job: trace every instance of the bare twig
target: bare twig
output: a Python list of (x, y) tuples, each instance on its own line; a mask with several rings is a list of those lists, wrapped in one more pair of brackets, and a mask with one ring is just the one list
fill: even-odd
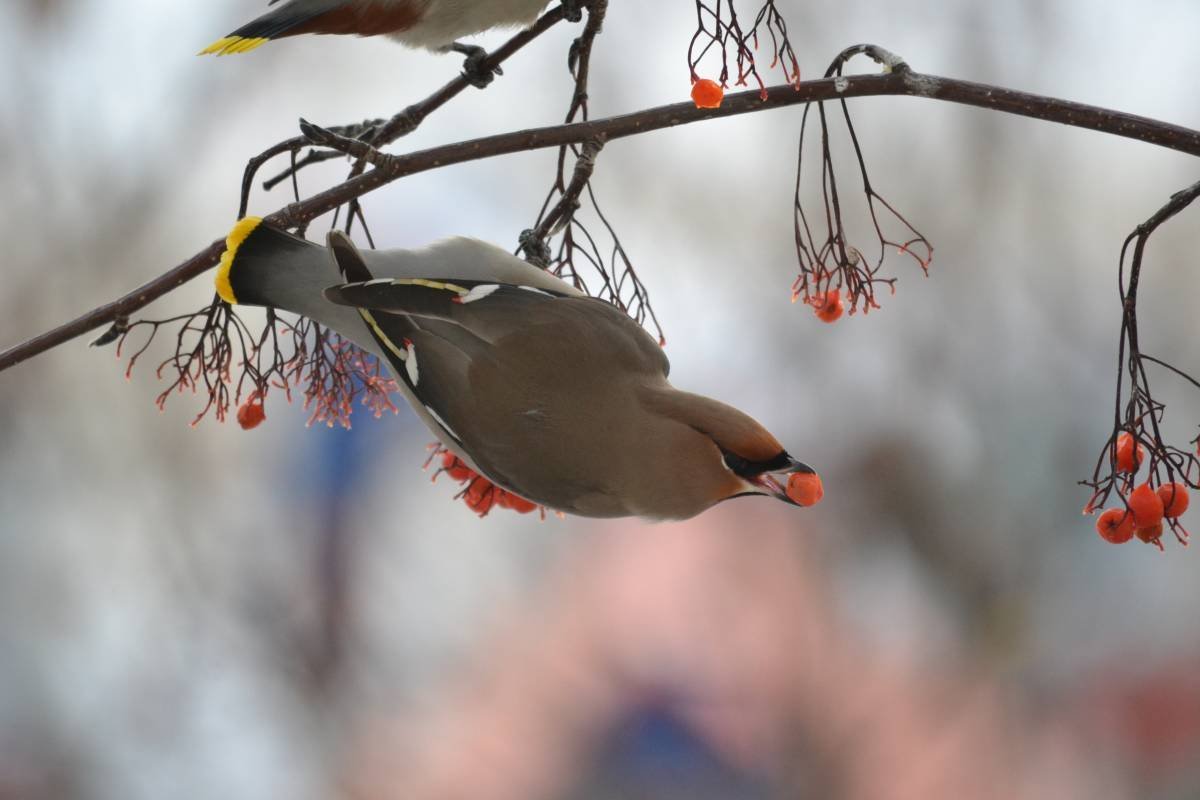
[[(609, 141), (671, 127), (822, 100), (885, 95), (906, 95), (970, 105), (1112, 134), (1200, 156), (1200, 131), (1117, 111), (977, 83), (918, 73), (905, 68), (880, 75), (848, 76), (805, 82), (794, 88), (785, 85), (772, 90), (765, 102), (755, 90), (728, 95), (719, 109), (697, 109), (690, 103), (667, 105), (616, 117), (502, 134), (433, 148), (401, 156), (384, 156), (376, 168), (302, 201), (286, 206), (266, 218), (280, 227), (297, 227), (341, 205), (400, 178), (444, 166), (530, 150), (580, 143), (602, 136)], [(93, 309), (82, 316), (0, 353), (0, 370), (7, 369), (31, 357), (129, 314), (215, 266), (223, 249), (223, 240), (216, 241), (178, 266), (115, 301)]]
[[(596, 157), (603, 144), (603, 136), (579, 146), (572, 144), (560, 146), (553, 180), (546, 194), (533, 227), (522, 232), (518, 241), (518, 252), (524, 253), (525, 258), (569, 282), (585, 293), (616, 305), (640, 323), (650, 322), (662, 341), (663, 335), (646, 290), (625, 250), (615, 229), (601, 209), (590, 181)], [(589, 4), (589, 16), (583, 31), (572, 45), (568, 58), (568, 67), (574, 79), (574, 92), (564, 123), (589, 120), (589, 87), (591, 56), (608, 8), (607, 0), (592, 0)], [(592, 216), (599, 222), (594, 234), (589, 228)], [(569, 166), (569, 159), (575, 159), (573, 168)]]
[(595, 161), (604, 144), (603, 136), (584, 142), (575, 164), (572, 180), (567, 184), (555, 206), (546, 212), (536, 227), (530, 232), (533, 239), (541, 244), (565, 225), (569, 223), (580, 204), (579, 197), (588, 185), (595, 166)]
[[(819, 310), (831, 302), (840, 309), (841, 293), (845, 292), (851, 315), (860, 309), (864, 314), (879, 306), (875, 290), (877, 284), (887, 285), (894, 294), (897, 278), (882, 273), (888, 252), (892, 250), (913, 259), (927, 275), (933, 252), (931, 243), (872, 186), (861, 145), (845, 100), (839, 97), (842, 115), (859, 169), (866, 208), (874, 231), (877, 254), (872, 258), (866, 250), (851, 244), (843, 218), (843, 206), (824, 101), (816, 103), (821, 135), (821, 189), (824, 202), (823, 226), (810, 220), (802, 198), (806, 134), (811, 104), (804, 111), (799, 139), (796, 188), (794, 198), (794, 233), (800, 272), (792, 286), (792, 301), (802, 299)], [(856, 55), (865, 54), (890, 71), (900, 73), (907, 71), (907, 65), (892, 53), (870, 44), (846, 49), (836, 57), (824, 77), (837, 79), (843, 75), (846, 63)], [(896, 230), (901, 238), (892, 238)]]
[[(465, 75), (459, 75), (428, 97), (409, 106), (389, 119), (367, 120), (357, 125), (329, 128), (335, 133), (360, 139), (376, 148), (381, 148), (412, 132), (432, 113), (472, 85)], [(342, 157), (339, 151), (311, 151), (299, 160), (294, 156), (310, 142), (304, 135), (278, 143), (249, 161), (244, 173), (241, 191), (239, 218), (245, 216), (255, 175), (268, 160), (285, 153), (291, 153), (294, 160), (289, 168), (264, 182), (263, 188), (268, 191), (282, 181), (293, 177), (306, 166)], [(564, 8), (560, 5), (545, 13), (531, 26), (513, 36), (480, 63), (481, 70), (492, 70), (565, 18)]]
[[(570, 222), (578, 205), (578, 198), (590, 180), (595, 158), (603, 146), (604, 136), (591, 140), (593, 148), (585, 160), (576, 148), (566, 145), (560, 146), (555, 179), (539, 211), (539, 221), (528, 235), (523, 234), (522, 248), (529, 252), (529, 248), (535, 246), (534, 241), (542, 248), (553, 230)], [(581, 36), (573, 43), (568, 59), (568, 67), (572, 72), (575, 82), (573, 94), (564, 122), (568, 124), (576, 121), (589, 119), (588, 96), (591, 54), (607, 11), (607, 0), (594, 0), (590, 9), (588, 22)], [(573, 153), (577, 160), (575, 171), (570, 188), (565, 181), (567, 152)], [(548, 211), (556, 195), (560, 195), (559, 201), (552, 210)]]
[[(761, 29), (766, 37), (770, 37), (772, 58), (768, 68), (780, 67), (788, 83), (795, 86), (800, 80), (798, 61), (788, 38), (786, 22), (775, 5), (775, 0), (767, 0), (757, 14), (753, 26), (748, 30), (742, 28), (733, 0), (695, 0), (697, 25), (687, 52), (689, 74), (693, 84), (701, 78), (697, 68), (709, 53), (715, 51), (720, 68), (717, 72), (717, 81), (723, 87), (728, 87), (732, 79), (734, 86), (747, 86), (752, 77), (757, 84), (761, 96), (765, 99), (768, 93), (754, 53), (758, 49)], [(732, 49), (736, 76), (730, 71), (730, 53)]]

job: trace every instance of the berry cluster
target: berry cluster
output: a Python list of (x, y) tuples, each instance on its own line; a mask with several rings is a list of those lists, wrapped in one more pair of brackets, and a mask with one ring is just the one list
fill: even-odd
[[(1180, 541), (1186, 543), (1188, 533), (1179, 522), (1179, 518), (1188, 508), (1190, 500), (1186, 484), (1171, 482), (1154, 487), (1148, 480), (1129, 491), (1123, 499), (1124, 508), (1111, 508), (1104, 511), (1097, 520), (1096, 527), (1100, 536), (1109, 542), (1117, 544), (1127, 542), (1134, 537), (1163, 549), (1161, 539), (1165, 524), (1170, 525)], [(1122, 432), (1117, 438), (1115, 454), (1116, 472), (1128, 474), (1132, 485), (1132, 477), (1139, 469), (1145, 457), (1145, 449), (1127, 432)], [(1084, 513), (1091, 513), (1095, 510), (1090, 502)]]
[[(443, 473), (465, 487), (454, 498), (461, 498), (469, 508), (481, 517), (486, 516), (495, 506), (526, 514), (538, 509), (538, 505), (500, 487), (475, 472), (452, 452), (443, 448), (439, 445), (434, 445), (432, 454), (426, 462), (426, 466), (436, 457), (440, 456), (441, 466), (433, 476), (433, 480)], [(543, 518), (545, 511), (543, 507), (542, 512)]]

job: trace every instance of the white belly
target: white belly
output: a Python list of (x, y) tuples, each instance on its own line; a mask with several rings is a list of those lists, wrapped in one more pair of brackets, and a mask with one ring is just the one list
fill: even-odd
[(497, 27), (525, 27), (535, 21), (539, 13), (547, 4), (548, 0), (432, 0), (422, 20), (415, 27), (389, 36), (407, 45), (432, 49), (441, 49), (463, 37), (473, 35)]

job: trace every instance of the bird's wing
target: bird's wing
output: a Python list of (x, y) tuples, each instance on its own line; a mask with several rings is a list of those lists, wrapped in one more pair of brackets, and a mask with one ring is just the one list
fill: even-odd
[(325, 297), (335, 304), (388, 313), (440, 320), (464, 327), (491, 344), (534, 320), (551, 309), (547, 302), (567, 295), (539, 288), (475, 280), (411, 278), (387, 279), (383, 278), (349, 283), (325, 289)]
[(581, 297), (585, 295), (569, 283), (495, 245), (472, 238), (459, 236), (448, 238), (417, 249), (363, 250), (360, 255), (375, 277), (408, 278), (424, 278), (438, 280), (460, 279), (536, 287), (560, 294)]
[[(331, 302), (373, 312), (375, 317), (402, 316), (425, 328), (423, 321), (437, 321), (462, 328), (473, 340), (489, 346), (489, 359), (512, 359), (514, 370), (523, 362), (537, 361), (540, 354), (557, 348), (557, 339), (567, 338), (572, 349), (582, 356), (589, 353), (593, 370), (618, 375), (649, 375), (666, 377), (670, 365), (660, 346), (634, 320), (607, 302), (587, 297), (575, 297), (534, 287), (470, 280), (409, 278), (358, 280), (343, 268), (351, 282), (325, 289), (325, 297)], [(334, 256), (342, 265), (342, 253), (335, 247)]]
[(571, 511), (577, 498), (603, 494), (609, 490), (596, 482), (594, 465), (583, 464), (598, 438), (596, 431), (620, 423), (620, 398), (634, 380), (661, 380), (669, 365), (657, 342), (623, 312), (602, 301), (507, 284), (406, 278), (360, 281), (328, 288), (324, 294), (331, 302), (356, 307), (408, 389), (489, 478), (529, 498)]

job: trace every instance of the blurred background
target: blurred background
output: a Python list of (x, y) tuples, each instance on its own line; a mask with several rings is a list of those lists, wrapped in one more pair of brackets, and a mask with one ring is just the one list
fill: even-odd
[[(788, 297), (795, 269), (790, 207), (800, 108), (669, 130), (609, 145), (592, 183), (653, 298), (678, 387), (716, 396), (753, 414), (825, 478), (826, 501), (805, 512), (763, 499), (738, 499), (682, 524), (523, 517), (499, 509), (481, 521), (422, 468), (430, 436), (411, 414), (356, 417), (353, 431), (306, 426), (302, 408), (269, 404), (267, 424), (251, 432), (207, 420), (191, 429), (197, 398), (175, 397), (160, 414), (149, 359), (126, 381), (114, 354), (77, 340), (0, 375), (0, 798), (962, 798), (1188, 798), (1200, 795), (1200, 564), (1187, 549), (1104, 544), (1080, 513), (1094, 460), (1110, 429), (1119, 324), (1115, 262), (1122, 237), (1200, 173), (1187, 157), (1127, 140), (913, 98), (874, 98), (851, 103), (876, 185), (937, 247), (930, 279), (899, 262), (900, 286), (880, 312), (825, 325)], [(193, 3), (9, 0), (0, 41), (0, 238), (3, 242), (0, 345), (9, 346), (121, 294), (194, 253), (230, 228), (245, 159), (295, 132), (298, 116), (329, 125), (389, 115), (452, 78), (461, 60), (339, 37), (286, 40), (241, 57), (196, 59), (194, 52), (263, 10), (256, 0)], [(805, 76), (817, 76), (843, 46), (870, 40), (905, 56), (916, 69), (1040, 92), (1200, 127), (1195, 2), (838, 2), (781, 1)], [(366, 210), (379, 246), (414, 246), (453, 233), (510, 245), (534, 219), (555, 164), (546, 150), (421, 174), (368, 196)], [(686, 99), (693, 3), (613, 3), (592, 64), (591, 113), (599, 117)], [(466, 92), (392, 152), (559, 121), (570, 97), (564, 54), (576, 30), (562, 25), (511, 60), (491, 89)], [(1142, 295), (1142, 338), (1149, 352), (1197, 373), (1197, 213), (1193, 208), (1154, 237)], [(1193, 438), (1197, 400), (1164, 373), (1154, 381), (1174, 444)], [(204, 277), (147, 309), (158, 318), (203, 306), (213, 289)], [(347, 168), (336, 161), (301, 176), (306, 193), (328, 186)], [(285, 188), (255, 196), (250, 213), (268, 213), (288, 200)]]

